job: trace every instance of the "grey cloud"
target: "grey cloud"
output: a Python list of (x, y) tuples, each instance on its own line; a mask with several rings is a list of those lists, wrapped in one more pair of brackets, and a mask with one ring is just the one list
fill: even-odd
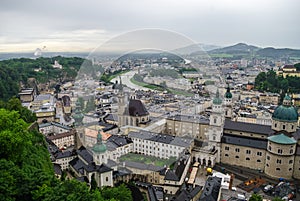
[[(184, 34), (199, 42), (209, 43), (223, 45), (244, 41), (245, 42), (262, 46), (270, 45), (285, 47), (296, 47), (300, 48), (300, 42), (298, 39), (300, 32), (300, 28), (297, 21), (300, 17), (298, 10), (300, 6), (300, 1), (294, 0), (275, 0), (271, 1), (249, 0), (241, 1), (225, 0), (197, 1), (199, 0), (176, 1), (172, 0), (154, 0), (150, 1), (136, 0), (85, 0), (63, 1), (55, 0), (47, 1), (29, 0), (23, 1), (9, 0), (5, 0), (0, 2), (0, 17), (1, 21), (0, 34), (6, 39), (0, 40), (7, 43), (20, 41), (41, 40), (63, 40), (67, 40), (73, 36), (75, 40), (84, 40), (84, 36), (73, 34), (77, 31), (94, 30), (105, 30), (106, 34), (94, 34), (93, 37), (102, 37), (106, 39), (110, 36), (135, 29), (146, 28), (159, 28), (173, 30)], [(94, 38), (95, 41), (104, 39)], [(62, 33), (56, 38), (57, 33)]]

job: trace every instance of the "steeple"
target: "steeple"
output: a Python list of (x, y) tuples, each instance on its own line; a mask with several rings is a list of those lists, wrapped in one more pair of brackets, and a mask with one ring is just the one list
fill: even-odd
[(101, 133), (102, 131), (100, 128), (97, 135), (97, 143), (93, 146), (92, 150), (96, 153), (102, 153), (106, 152), (106, 148), (107, 150), (105, 143), (104, 145), (102, 141), (102, 137)]
[(220, 89), (217, 89), (216, 96), (213, 100), (213, 104), (216, 105), (221, 105), (222, 104), (222, 100), (220, 99), (219, 90)]
[(231, 95), (229, 84), (227, 84), (227, 88), (226, 92), (224, 96), (227, 100), (228, 99), (232, 98), (232, 93)]
[(121, 76), (119, 76), (120, 84), (119, 92), (122, 93), (123, 93), (123, 86)]

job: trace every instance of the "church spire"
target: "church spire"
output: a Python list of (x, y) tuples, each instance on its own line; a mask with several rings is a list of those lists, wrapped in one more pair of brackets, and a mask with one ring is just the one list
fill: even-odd
[(217, 105), (221, 105), (222, 104), (222, 100), (220, 98), (219, 89), (217, 89), (216, 95), (214, 99), (213, 100), (213, 104)]

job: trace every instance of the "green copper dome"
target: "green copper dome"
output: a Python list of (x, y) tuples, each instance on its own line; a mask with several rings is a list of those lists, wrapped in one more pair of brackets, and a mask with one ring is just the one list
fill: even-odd
[(229, 98), (227, 99), (232, 98), (232, 93), (230, 92), (230, 88), (228, 84), (227, 90), (224, 96), (226, 97), (224, 98)]
[(97, 137), (97, 143), (93, 146), (92, 150), (96, 153), (102, 153), (106, 152), (107, 149), (105, 144), (103, 144), (102, 139), (101, 131), (99, 130)]
[(222, 101), (219, 96), (219, 91), (217, 88), (216, 96), (213, 100), (213, 104), (217, 105), (221, 105), (222, 103)]
[(291, 105), (291, 97), (288, 95), (284, 96), (283, 105), (278, 106), (275, 110), (272, 117), (275, 120), (289, 122), (297, 122), (298, 120), (298, 113), (296, 109), (296, 108)]
[(279, 106), (278, 106), (275, 110), (272, 117), (274, 120), (290, 122), (297, 122), (298, 120), (298, 113), (296, 109), (292, 106), (288, 106), (283, 105)]
[(268, 137), (268, 140), (272, 142), (274, 142), (278, 144), (287, 144), (285, 145), (292, 144), (296, 144), (297, 142), (296, 140), (287, 136), (283, 134), (278, 134), (280, 135), (275, 135)]

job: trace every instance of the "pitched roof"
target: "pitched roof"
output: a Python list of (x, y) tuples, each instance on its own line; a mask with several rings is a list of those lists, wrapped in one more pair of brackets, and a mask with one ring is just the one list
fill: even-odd
[(209, 124), (209, 118), (206, 117), (201, 115), (185, 115), (178, 114), (171, 116), (167, 118), (168, 120), (181, 121), (195, 123), (205, 124)]
[(137, 132), (133, 131), (129, 132), (128, 137), (133, 138), (137, 138), (152, 141), (167, 144), (184, 147), (189, 147), (193, 141), (193, 139), (192, 138), (182, 137), (173, 136), (164, 134), (160, 134), (148, 131), (142, 130)]
[(266, 149), (267, 147), (267, 140), (265, 139), (261, 139), (248, 137), (232, 135), (228, 134), (225, 133), (222, 137), (221, 140), (222, 143), (224, 143), (236, 145), (248, 147), (263, 149)]
[(58, 164), (53, 163), (53, 166), (55, 174), (60, 175), (62, 175), (62, 170), (60, 165)]
[(61, 152), (61, 151), (54, 154), (54, 157), (57, 159), (66, 158), (71, 157), (76, 155), (76, 152), (74, 151), (67, 151), (69, 150), (65, 151)]
[(47, 127), (50, 126), (54, 126), (62, 128), (67, 130), (71, 130), (72, 128), (68, 126), (60, 124), (61, 123), (53, 122), (48, 122), (50, 123), (45, 123), (39, 124), (39, 128)]
[(184, 155), (179, 158), (175, 163), (174, 169), (172, 170), (167, 170), (166, 173), (164, 180), (179, 181), (180, 181), (181, 178), (185, 168), (188, 160), (190, 156), (189, 153), (188, 155)]
[(271, 126), (267, 125), (263, 125), (250, 123), (240, 122), (232, 121), (228, 119), (225, 119), (224, 129), (231, 130), (241, 131), (245, 132), (254, 133), (260, 134), (269, 135), (273, 133), (275, 132), (271, 129)]
[(79, 155), (88, 163), (92, 163), (93, 161), (93, 157), (92, 155), (85, 147), (81, 146), (77, 151), (78, 155)]
[(208, 177), (207, 181), (206, 182), (201, 195), (199, 201), (214, 201), (218, 200), (219, 191), (221, 186), (221, 183), (222, 179), (218, 177)]
[(51, 140), (59, 139), (71, 136), (74, 136), (75, 134), (75, 130), (70, 130), (72, 131), (57, 134), (55, 135), (47, 136), (47, 138), (49, 138)]
[(87, 164), (86, 164), (79, 158), (77, 157), (75, 158), (69, 162), (70, 166), (72, 166), (76, 171), (82, 175), (84, 175), (84, 169), (87, 172), (97, 172), (102, 173), (112, 171), (114, 170), (110, 168), (104, 164), (99, 165), (101, 166), (95, 164), (94, 162)]
[(110, 168), (104, 164), (99, 165), (101, 166), (97, 166), (97, 172), (102, 173), (112, 171), (114, 170)]
[(108, 138), (107, 143), (109, 142), (116, 146), (117, 147), (125, 146), (126, 145), (132, 143), (132, 140), (126, 136), (116, 135), (112, 135)]
[(128, 111), (130, 116), (145, 116), (149, 114), (144, 105), (140, 100), (134, 99), (130, 99), (129, 102)]

